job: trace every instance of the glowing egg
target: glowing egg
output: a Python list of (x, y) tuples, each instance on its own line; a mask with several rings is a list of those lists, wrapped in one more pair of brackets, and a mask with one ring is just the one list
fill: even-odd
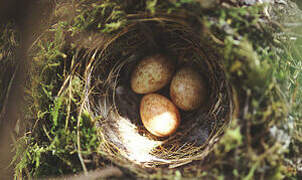
[(159, 90), (169, 83), (172, 77), (174, 70), (174, 64), (168, 59), (165, 56), (158, 54), (146, 58), (140, 61), (136, 67), (134, 69), (131, 76), (131, 87), (133, 91), (139, 94), (145, 94), (153, 92)]
[(144, 96), (141, 101), (140, 108), (140, 113), (143, 125), (149, 132), (156, 136), (161, 137), (169, 136), (170, 135), (176, 131), (180, 123), (180, 115), (178, 110), (176, 106), (167, 98), (161, 95), (154, 93), (152, 93)]
[(205, 102), (206, 96), (205, 82), (201, 76), (197, 71), (190, 67), (185, 67), (176, 72), (176, 73), (171, 82), (170, 89), (170, 96), (174, 104), (181, 109), (185, 111), (195, 110), (199, 107)]

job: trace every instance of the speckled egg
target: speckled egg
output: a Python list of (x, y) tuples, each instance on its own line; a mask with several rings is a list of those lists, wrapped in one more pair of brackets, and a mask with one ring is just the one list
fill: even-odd
[(202, 105), (205, 101), (207, 95), (206, 86), (204, 80), (201, 76), (196, 70), (191, 67), (185, 67), (178, 70), (172, 80), (170, 87), (170, 96), (174, 104), (181, 109), (185, 111), (195, 110), (196, 109)]
[(174, 65), (172, 61), (164, 56), (160, 54), (158, 54), (146, 58), (140, 61), (136, 67), (134, 69), (131, 76), (131, 87), (133, 91), (139, 94), (145, 94), (154, 92), (159, 90), (168, 84), (171, 80), (172, 76), (174, 72)]
[(163, 137), (168, 136), (174, 133), (177, 129), (180, 123), (180, 115), (178, 110), (176, 106), (167, 98), (159, 94), (153, 93), (144, 96), (141, 101), (140, 108), (140, 113), (142, 121), (143, 124), (146, 129), (152, 134), (159, 137)]

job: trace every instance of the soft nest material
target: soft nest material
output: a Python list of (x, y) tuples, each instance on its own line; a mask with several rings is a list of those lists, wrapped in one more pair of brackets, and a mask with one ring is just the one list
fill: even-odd
[[(104, 146), (110, 153), (114, 153), (113, 158), (122, 157), (144, 167), (155, 167), (167, 165), (171, 168), (186, 164), (196, 160), (201, 160), (209, 153), (233, 115), (236, 108), (234, 106), (234, 97), (231, 87), (227, 81), (222, 64), (222, 57), (211, 44), (206, 34), (201, 34), (202, 30), (197, 30), (190, 26), (180, 17), (159, 17), (140, 15), (132, 16), (132, 22), (120, 32), (108, 39), (103, 47), (90, 52), (91, 64), (88, 72), (89, 76), (87, 90), (88, 96), (86, 105), (95, 118), (99, 118), (98, 125), (101, 129), (100, 133), (106, 143)], [(179, 129), (171, 136), (167, 138), (159, 138), (152, 135), (144, 128), (139, 116), (139, 106), (142, 95), (135, 94), (130, 87), (130, 79), (132, 70), (139, 60), (145, 57), (157, 53), (161, 53), (173, 59), (177, 69), (185, 65), (189, 65), (197, 68), (202, 76), (206, 79), (208, 86), (208, 104), (192, 112), (181, 112), (181, 123)], [(158, 92), (168, 97), (168, 86)]]

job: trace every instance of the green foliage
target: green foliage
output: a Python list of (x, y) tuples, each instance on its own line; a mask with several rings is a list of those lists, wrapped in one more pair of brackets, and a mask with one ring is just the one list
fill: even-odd
[(71, 29), (73, 33), (84, 31), (84, 30), (101, 32), (110, 34), (115, 33), (119, 30), (127, 25), (129, 19), (128, 14), (134, 14), (138, 12), (145, 12), (153, 14), (157, 12), (172, 12), (181, 10), (185, 6), (189, 6), (197, 11), (200, 10), (195, 7), (199, 4), (192, 0), (183, 0), (172, 3), (168, 1), (148, 0), (125, 1), (119, 0), (107, 0), (103, 2), (97, 1), (90, 4), (83, 3), (80, 9), (81, 12), (76, 16), (71, 24), (70, 30)]
[[(30, 73), (31, 80), (27, 87), (30, 93), (27, 97), (28, 101), (33, 103), (25, 111), (27, 117), (35, 118), (35, 121), (30, 130), (31, 133), (22, 138), (16, 145), (16, 152), (15, 161), (19, 161), (16, 166), (16, 178), (26, 174), (29, 177), (38, 177), (59, 174), (64, 174), (70, 172), (78, 172), (83, 168), (80, 162), (85, 158), (96, 152), (100, 142), (97, 136), (97, 128), (88, 113), (80, 107), (83, 102), (84, 95), (84, 83), (81, 78), (80, 74), (77, 73), (76, 63), (74, 57), (68, 56), (74, 52), (71, 48), (65, 52), (64, 48), (66, 44), (62, 26), (58, 26), (51, 41), (48, 37), (37, 40), (37, 45), (33, 51), (38, 53), (32, 54), (33, 64)], [(81, 160), (77, 156), (81, 156)]]
[(105, 2), (99, 3), (101, 2), (96, 2), (92, 4), (86, 6), (91, 6), (89, 7), (85, 7), (85, 11), (84, 9), (74, 20), (72, 24), (72, 31), (76, 32), (77, 31), (90, 30), (108, 33), (111, 33), (115, 32), (124, 26), (126, 22), (126, 15), (121, 2), (117, 0), (116, 1), (112, 1), (106, 0)]
[(146, 9), (147, 9), (153, 14), (154, 14), (156, 10), (156, 6), (158, 2), (157, 0), (150, 0), (146, 2)]
[(288, 118), (289, 127), (286, 129), (291, 135), (291, 140), (290, 149), (287, 154), (288, 160), (294, 164), (294, 167), (290, 167), (294, 169), (299, 167), (299, 163), (292, 160), (298, 158), (302, 153), (302, 104), (302, 58), (301, 54), (302, 46), (302, 38), (298, 38), (295, 40), (284, 43), (284, 47), (285, 51), (282, 56), (283, 62), (280, 66), (280, 69), (286, 69), (286, 71), (281, 71), (275, 74), (278, 78), (287, 80), (283, 82), (283, 86), (285, 86), (288, 88), (288, 92), (283, 94), (289, 100), (290, 112)]
[(230, 123), (232, 123), (230, 128), (227, 129), (223, 137), (220, 141), (221, 146), (220, 147), (215, 149), (215, 154), (218, 156), (222, 156), (228, 153), (232, 150), (241, 146), (243, 142), (242, 141), (243, 138), (241, 133), (240, 131), (240, 127), (238, 124), (237, 120), (235, 120)]
[[(217, 172), (222, 172), (226, 177), (228, 169), (232, 169), (233, 175), (239, 178), (246, 179), (254, 179), (261, 176), (270, 179), (282, 179), (286, 176), (294, 176), (294, 173), (286, 169), (290, 169), (283, 160), (286, 156), (284, 146), (290, 141), (295, 142), (294, 137), (281, 140), (276, 136), (271, 135), (274, 128), (279, 128), (278, 133), (283, 133), (290, 137), (289, 126), (291, 118), (295, 117), (297, 123), (299, 115), (291, 115), (293, 110), (299, 114), (301, 110), (291, 108), (298, 105), (292, 98), (300, 93), (297, 79), (301, 71), (301, 58), (293, 58), (292, 48), (296, 46), (289, 46), (287, 41), (281, 40), (285, 45), (280, 48), (279, 40), (273, 35), (278, 33), (278, 29), (273, 30), (267, 26), (259, 25), (258, 19), (261, 8), (249, 7), (251, 8), (242, 8), (222, 10), (213, 14), (218, 15), (218, 20), (208, 24), (216, 38), (214, 40), (223, 45), (224, 61), (227, 70), (229, 79), (240, 96), (238, 102), (242, 110), (235, 126), (231, 124), (231, 128), (227, 130), (215, 149), (215, 155), (219, 157), (216, 161)], [(226, 165), (219, 165), (222, 158), (226, 162)], [(242, 137), (242, 142), (233, 137)], [(295, 63), (294, 68), (289, 66)], [(214, 170), (211, 173), (216, 174)]]

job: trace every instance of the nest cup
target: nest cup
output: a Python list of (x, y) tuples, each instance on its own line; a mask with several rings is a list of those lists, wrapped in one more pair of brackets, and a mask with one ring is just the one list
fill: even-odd
[[(169, 17), (146, 17), (138, 15), (130, 21), (132, 22), (114, 36), (109, 38), (103, 46), (94, 51), (91, 55), (92, 62), (88, 72), (87, 87), (88, 97), (86, 102), (86, 106), (95, 118), (98, 119), (97, 124), (100, 128), (100, 134), (104, 143), (104, 148), (107, 152), (112, 154), (112, 159), (126, 159), (145, 167), (155, 167), (168, 166), (171, 168), (183, 165), (191, 162), (194, 160), (201, 160), (209, 153), (233, 115), (234, 109), (233, 96), (231, 88), (226, 79), (224, 70), (221, 64), (221, 57), (207, 39), (206, 35), (199, 33), (186, 23), (181, 18)], [(152, 135), (144, 128), (139, 115), (139, 107), (142, 96), (133, 92), (130, 87), (130, 81), (131, 73), (136, 64), (145, 57), (159, 53), (163, 54), (173, 60), (176, 69), (184, 66), (191, 66), (197, 69), (200, 74), (206, 81), (208, 94), (207, 105), (203, 106), (196, 110), (187, 112), (181, 112), (181, 124), (175, 133), (168, 137), (164, 138), (159, 138)], [(159, 93), (169, 98), (169, 84), (157, 93)]]

